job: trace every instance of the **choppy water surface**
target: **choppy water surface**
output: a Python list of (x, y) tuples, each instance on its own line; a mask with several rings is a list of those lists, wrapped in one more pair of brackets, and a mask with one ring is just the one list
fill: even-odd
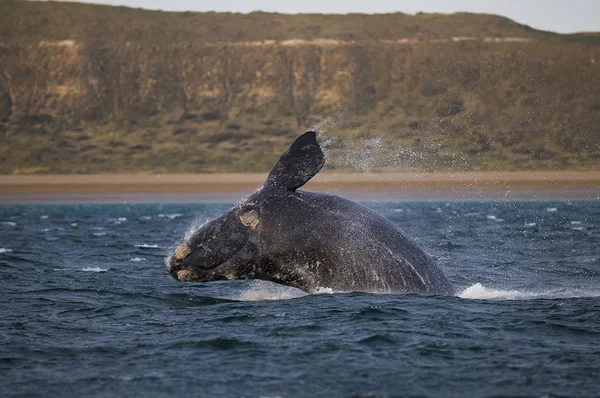
[(191, 226), (230, 208), (228, 204), (180, 205), (0, 205), (0, 388), (3, 396), (221, 396), (233, 397), (400, 396), (486, 397), (491, 396), (549, 396), (598, 397), (600, 393), (600, 202), (473, 203), (370, 203), (434, 255), (459, 292), (457, 297), (429, 297), (356, 293), (309, 294), (261, 281), (247, 281), (183, 284), (174, 281), (165, 271), (164, 259)]

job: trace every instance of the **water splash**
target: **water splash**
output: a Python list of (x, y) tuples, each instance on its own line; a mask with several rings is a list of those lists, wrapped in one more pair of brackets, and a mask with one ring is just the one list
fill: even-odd
[(550, 299), (559, 298), (590, 297), (600, 297), (600, 290), (568, 289), (542, 291), (538, 292), (529, 291), (493, 289), (484, 286), (480, 283), (476, 283), (458, 294), (458, 297), (466, 299), (506, 300), (526, 300), (540, 298)]
[(344, 293), (340, 291), (339, 292), (327, 287), (318, 287), (310, 293), (315, 294), (327, 294)]
[(252, 282), (251, 285), (248, 289), (241, 292), (238, 296), (232, 297), (232, 299), (240, 301), (256, 301), (279, 300), (284, 300), (303, 297), (309, 294), (305, 292), (292, 287), (280, 285), (264, 281), (257, 280)]
[(379, 121), (358, 111), (343, 110), (332, 116), (328, 117), (312, 126), (312, 129), (318, 132), (320, 143), (327, 157), (326, 169), (345, 169), (366, 172), (391, 170), (422, 171), (430, 171), (442, 168), (464, 169), (468, 161), (467, 157), (458, 150), (443, 146), (438, 126), (432, 126), (431, 130), (424, 130), (420, 127), (411, 126), (399, 110), (393, 125), (381, 125)]
[(205, 226), (212, 219), (205, 217), (198, 217), (193, 220), (189, 225), (185, 232), (184, 237), (184, 242), (186, 242), (190, 240), (194, 234)]

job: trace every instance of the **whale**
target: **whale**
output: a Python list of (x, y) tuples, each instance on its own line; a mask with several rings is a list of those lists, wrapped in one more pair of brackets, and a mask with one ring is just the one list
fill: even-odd
[(224, 280), (259, 279), (297, 288), (307, 292), (317, 292), (321, 290), (408, 293), (427, 295), (452, 295), (454, 288), (432, 257), (393, 223), (382, 215), (360, 204), (336, 195), (307, 191), (299, 189), (318, 173), (325, 164), (325, 155), (317, 140), (317, 132), (311, 130), (299, 136), (283, 154), (270, 172), (264, 184), (253, 194), (243, 199), (224, 214), (194, 228), (168, 258), (166, 264), (168, 273), (175, 279), (182, 282), (208, 282)]

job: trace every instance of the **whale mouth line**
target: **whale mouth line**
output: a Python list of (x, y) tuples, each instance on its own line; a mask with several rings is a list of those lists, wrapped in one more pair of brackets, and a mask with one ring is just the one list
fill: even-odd
[(203, 267), (203, 266), (196, 264), (183, 262), (194, 252), (188, 244), (184, 243), (177, 247), (167, 261), (167, 270), (176, 280), (183, 281), (197, 281), (203, 279), (204, 274), (212, 274), (207, 277), (211, 280), (210, 278), (212, 275), (217, 273), (220, 267), (227, 263), (226, 261), (222, 263)]
[(193, 271), (185, 269), (183, 269), (176, 272), (172, 273), (172, 276), (177, 280), (181, 282), (191, 281), (195, 281), (199, 279), (199, 277), (197, 273)]
[(188, 282), (192, 281), (201, 282), (206, 282), (222, 280), (232, 280), (236, 279), (236, 275), (232, 268), (227, 267), (228, 263), (226, 262), (210, 268), (204, 268), (187, 264), (181, 264), (181, 260), (170, 261), (168, 268), (168, 271), (171, 276), (178, 281), (183, 282)]

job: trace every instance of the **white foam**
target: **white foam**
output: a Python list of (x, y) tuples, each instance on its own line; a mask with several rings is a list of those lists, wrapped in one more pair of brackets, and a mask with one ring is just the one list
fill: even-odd
[(152, 219), (152, 217), (150, 216), (142, 216), (141, 215), (140, 220), (147, 221)]
[(557, 212), (558, 210), (558, 208), (554, 207), (550, 207), (552, 208), (547, 208), (546, 211), (549, 212)]
[(479, 283), (475, 283), (458, 294), (458, 297), (466, 299), (508, 300), (526, 300), (538, 298), (544, 298), (548, 299), (559, 298), (590, 297), (596, 297), (600, 296), (600, 290), (568, 289), (542, 291), (538, 292), (533, 292), (514, 290), (504, 290), (488, 288)]
[(245, 301), (256, 301), (279, 300), (283, 300), (301, 297), (308, 295), (307, 293), (295, 288), (257, 280), (252, 285), (250, 288), (242, 292), (237, 297), (233, 297), (234, 300)]
[(179, 213), (178, 213), (175, 213), (171, 214), (159, 214), (158, 217), (161, 218), (167, 218), (171, 220), (180, 217), (184, 215)]
[(13, 251), (10, 249), (4, 248), (0, 248), (0, 254), (11, 252)]
[(537, 225), (537, 223), (532, 222), (530, 223), (525, 223), (524, 225), (527, 227), (532, 227)]
[(117, 221), (120, 222), (126, 222), (127, 220), (127, 218), (125, 217), (124, 217), (117, 218)]
[(157, 248), (161, 248), (158, 245), (154, 244), (155, 245), (141, 244), (137, 244), (139, 245), (135, 245), (135, 247), (140, 248), (146, 249)]
[(284, 292), (279, 294), (273, 292), (253, 290), (242, 292), (239, 296), (234, 298), (235, 300), (244, 301), (258, 301), (281, 300), (285, 300), (300, 297), (303, 295), (297, 295), (289, 294)]
[(534, 293), (523, 292), (515, 290), (499, 290), (487, 288), (480, 283), (477, 283), (467, 288), (457, 296), (461, 298), (472, 299), (503, 299), (507, 300), (524, 299), (533, 298), (538, 296), (538, 294)]
[(6, 221), (1, 223), (4, 225), (13, 226), (16, 226), (16, 223), (14, 222), (8, 221)]
[(311, 292), (314, 294), (333, 294), (337, 292), (332, 289), (327, 287), (317, 287), (316, 289)]
[(40, 216), (40, 219), (48, 219), (49, 216), (47, 215), (44, 215)]
[(95, 236), (99, 236), (98, 237), (104, 236), (107, 234), (104, 232), (97, 232), (92, 234)]
[(492, 220), (496, 222), (503, 222), (504, 220), (500, 218), (498, 218), (494, 215), (487, 215), (486, 218), (490, 220)]
[(75, 223), (70, 223), (70, 226), (75, 227), (79, 226), (78, 225), (78, 223), (77, 223), (73, 222)]
[(88, 267), (80, 269), (80, 271), (89, 272), (105, 272), (109, 270), (107, 269), (106, 269), (98, 267)]
[(585, 227), (579, 226), (577, 227), (573, 227), (571, 228), (572, 230), (581, 231), (585, 230)]
[(134, 257), (136, 258), (132, 258), (127, 261), (131, 262), (138, 262), (147, 261), (147, 259), (146, 258)]
[[(284, 300), (302, 297), (309, 295), (310, 294), (292, 287), (275, 284), (269, 282), (256, 280), (258, 281), (254, 281), (254, 285), (247, 290), (243, 291), (239, 296), (233, 298), (234, 300), (245, 301), (256, 301), (279, 300)], [(328, 294), (343, 293), (340, 291), (336, 291), (327, 287), (318, 287), (309, 293), (311, 294)]]
[(580, 225), (581, 223), (581, 221), (570, 221), (570, 224), (575, 225)]

